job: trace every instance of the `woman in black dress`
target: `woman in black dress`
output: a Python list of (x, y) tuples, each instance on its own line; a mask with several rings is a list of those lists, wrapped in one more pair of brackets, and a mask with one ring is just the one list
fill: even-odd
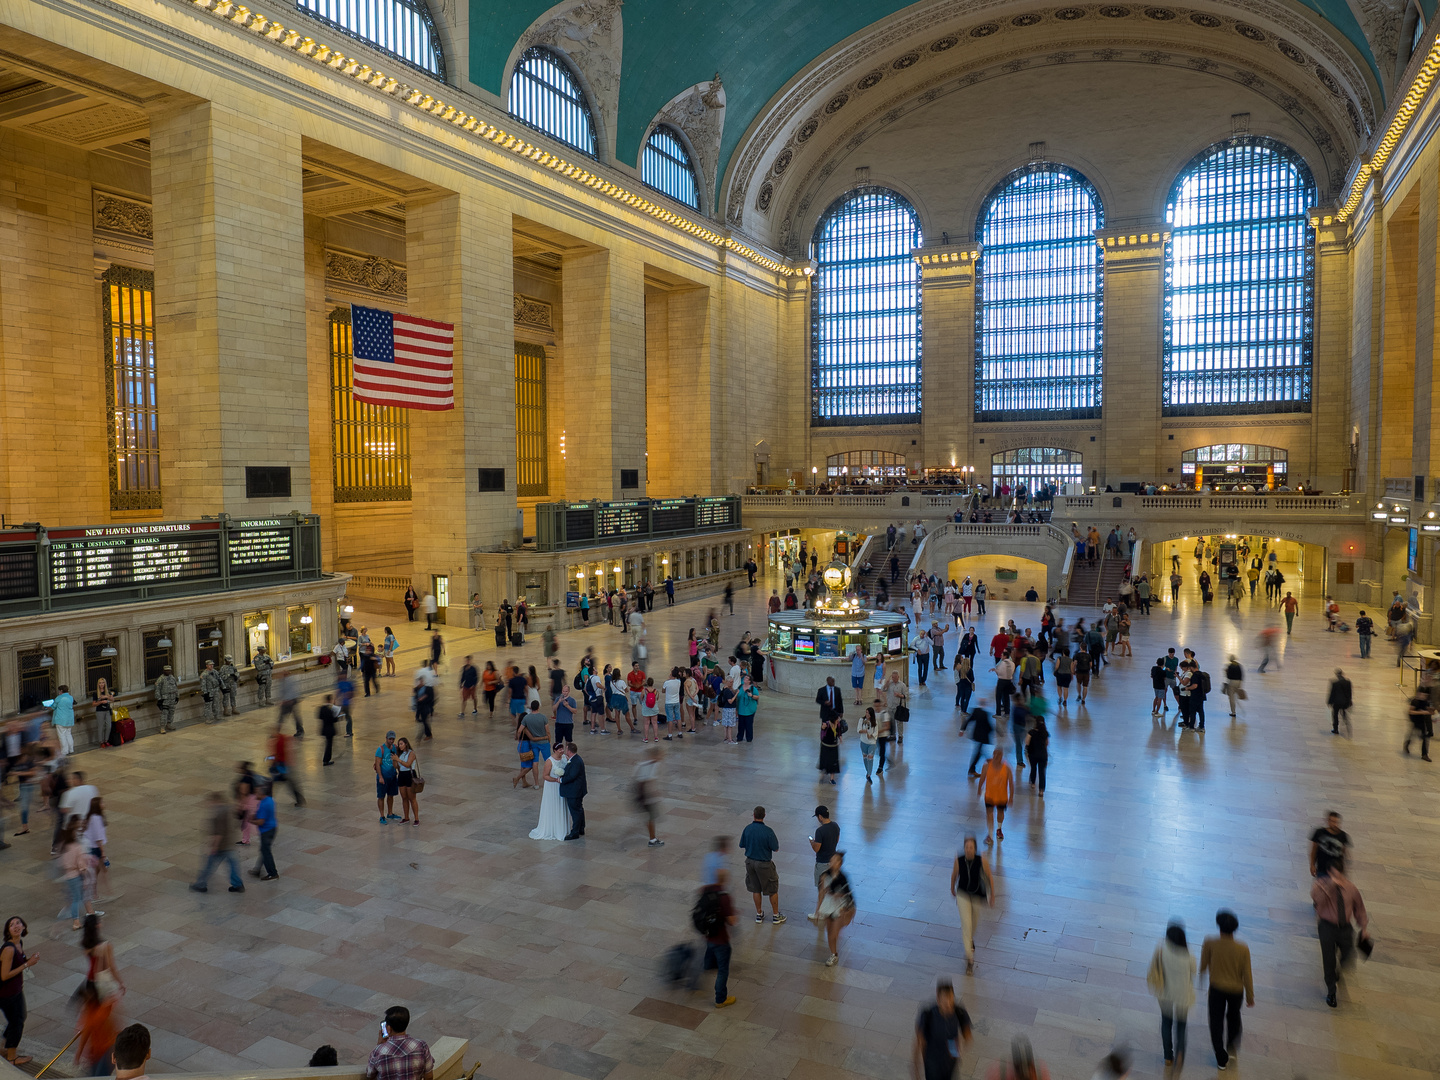
[(839, 720), (821, 720), (820, 752), (818, 767), (822, 774), (822, 781), (827, 778), (832, 785), (836, 784), (835, 777), (840, 770), (839, 744), (841, 738), (838, 727)]

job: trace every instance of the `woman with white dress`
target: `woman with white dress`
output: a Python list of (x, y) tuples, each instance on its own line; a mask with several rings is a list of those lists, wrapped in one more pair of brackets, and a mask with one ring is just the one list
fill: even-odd
[(566, 762), (561, 755), (560, 746), (555, 746), (542, 768), (542, 800), (538, 825), (529, 835), (532, 840), (562, 840), (571, 832), (571, 818), (568, 807), (559, 794), (559, 786), (562, 779)]

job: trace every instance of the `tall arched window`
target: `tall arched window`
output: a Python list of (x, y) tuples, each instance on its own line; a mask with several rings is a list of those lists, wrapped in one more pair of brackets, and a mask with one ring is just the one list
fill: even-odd
[(894, 191), (879, 187), (862, 187), (849, 192), (830, 206), (815, 229), (814, 248), (818, 269), (812, 288), (812, 424), (817, 425), (856, 425), (918, 422), (921, 408), (921, 304), (918, 269), (911, 252), (923, 242), (918, 216), (909, 203)]
[(1278, 141), (1262, 137), (1242, 137), (1211, 146), (1191, 161), (1173, 185), (1166, 211), (1172, 234), (1166, 248), (1163, 415), (1309, 412), (1313, 342), (1313, 232), (1306, 213), (1315, 200), (1315, 186), (1308, 167), (1298, 155)]
[(509, 110), (512, 115), (563, 142), (593, 156), (596, 152), (596, 141), (590, 109), (584, 95), (566, 63), (550, 49), (535, 45), (525, 50), (514, 68), (509, 95)]
[(443, 81), (445, 77), (444, 62), (436, 31), (425, 0), (295, 0), (298, 9), (329, 24), (342, 32), (373, 45), (410, 65), (430, 73)]
[(1026, 447), (992, 454), (992, 484), (998, 485), (1003, 481), (1009, 483), (1012, 488), (1023, 483), (1032, 493), (1045, 484), (1061, 488), (1066, 484), (1084, 484), (1083, 455), (1078, 451), (1049, 447)]
[(642, 153), (642, 179), (647, 185), (696, 210), (700, 210), (699, 189), (693, 164), (682, 141), (671, 127), (661, 124), (653, 129)]
[(1101, 302), (1103, 263), (1095, 232), (1103, 226), (1103, 208), (1094, 186), (1079, 172), (1055, 163), (1034, 163), (1007, 176), (983, 203), (975, 231), (983, 250), (976, 276), (975, 420), (984, 421), (1096, 417), (1100, 415), (1102, 351)]

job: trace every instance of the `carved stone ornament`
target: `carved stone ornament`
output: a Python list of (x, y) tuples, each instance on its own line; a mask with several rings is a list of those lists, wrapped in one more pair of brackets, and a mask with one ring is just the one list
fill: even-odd
[(622, 0), (581, 0), (581, 2), (557, 5), (545, 13), (520, 40), (520, 50), (538, 45), (551, 46), (568, 58), (588, 84), (591, 108), (597, 114), (606, 140), (612, 143), (615, 136), (620, 82), (623, 39)]
[(514, 321), (516, 325), (546, 331), (553, 331), (553, 306), (547, 302), (519, 294), (514, 294)]
[(153, 216), (150, 204), (141, 201), (96, 190), (93, 193), (93, 216), (94, 228), (97, 232), (106, 233), (153, 242)]
[(726, 104), (725, 92), (718, 72), (711, 81), (696, 84), (675, 97), (661, 109), (656, 119), (657, 123), (666, 123), (680, 130), (686, 136), (694, 155), (694, 165), (701, 190), (702, 210), (713, 212), (715, 188)]
[(1397, 55), (1398, 41), (1401, 23), (1407, 4), (1406, 0), (1358, 0), (1358, 5), (1360, 20), (1382, 71), (1388, 70)]
[(408, 273), (405, 265), (379, 257), (360, 255), (334, 250), (326, 250), (326, 285), (336, 287), (341, 291), (362, 292), (374, 296), (406, 302), (408, 290)]

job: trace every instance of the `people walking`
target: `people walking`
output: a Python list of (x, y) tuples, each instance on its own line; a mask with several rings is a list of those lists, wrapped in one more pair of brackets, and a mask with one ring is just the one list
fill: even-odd
[(1342, 669), (1336, 668), (1335, 677), (1330, 684), (1327, 701), (1332, 713), (1332, 734), (1340, 734), (1339, 728), (1343, 719), (1347, 737), (1353, 734), (1348, 713), (1353, 704), (1353, 695), (1352, 684), (1345, 676)]
[(273, 796), (273, 783), (265, 783), (259, 791), (260, 796), (254, 816), (255, 823), (259, 833), (260, 847), (260, 855), (257, 864), (250, 872), (264, 881), (271, 881), (279, 877), (273, 855), (273, 845), (278, 826), (275, 802)]
[(714, 872), (714, 880), (703, 887), (692, 915), (692, 922), (705, 939), (706, 946), (702, 964), (702, 970), (715, 970), (714, 999), (716, 1008), (724, 1008), (734, 1004), (737, 999), (728, 993), (728, 978), (732, 950), (728, 929), (738, 921), (726, 887), (729, 871), (719, 866)]
[(1409, 725), (1403, 748), (1404, 754), (1409, 755), (1412, 742), (1416, 737), (1420, 740), (1422, 761), (1431, 762), (1428, 751), (1429, 743), (1433, 733), (1433, 724), (1434, 706), (1423, 693), (1418, 693), (1410, 700), (1408, 713)]
[(1359, 654), (1361, 658), (1369, 658), (1374, 634), (1374, 623), (1372, 618), (1367, 615), (1365, 611), (1361, 609), (1355, 623), (1355, 630), (1359, 646)]
[(978, 914), (978, 905), (983, 901), (993, 908), (996, 894), (993, 877), (983, 854), (979, 853), (976, 838), (971, 834), (965, 838), (962, 850), (956, 857), (952, 870), (950, 890), (955, 899), (961, 922), (966, 961), (966, 974), (973, 974), (975, 952), (974, 935)]
[(954, 1080), (958, 1070), (962, 1045), (968, 1045), (972, 1037), (971, 1019), (967, 1011), (957, 1003), (953, 985), (947, 977), (937, 980), (935, 1002), (921, 1010), (916, 1020), (916, 1035), (913, 1050), (913, 1072), (916, 1080)]
[(334, 695), (326, 694), (317, 710), (317, 717), (320, 733), (324, 741), (324, 750), (322, 760), (322, 766), (329, 766), (333, 764), (333, 743), (338, 730), (337, 719), (340, 710), (333, 702)]
[(1332, 1008), (1338, 1007), (1337, 988), (1340, 967), (1352, 964), (1358, 936), (1360, 948), (1368, 953), (1368, 917), (1363, 899), (1359, 891), (1337, 865), (1331, 864), (1312, 881), (1311, 896), (1317, 919), (1317, 933), (1321, 951), (1323, 976), (1327, 991), (1326, 1004)]
[(837, 849), (840, 837), (840, 826), (830, 819), (830, 812), (827, 806), (821, 804), (815, 808), (814, 816), (819, 823), (808, 840), (815, 854), (815, 860), (813, 877), (817, 892), (815, 912), (806, 917), (812, 922), (819, 922), (821, 903), (824, 894), (820, 887), (821, 878), (829, 866), (830, 859)]
[(818, 909), (818, 918), (826, 930), (829, 955), (824, 966), (831, 967), (837, 965), (840, 931), (852, 921), (855, 913), (855, 902), (849, 881), (843, 870), (844, 853), (836, 851), (831, 855), (818, 883), (821, 896)]
[(657, 741), (646, 748), (641, 759), (634, 768), (634, 790), (636, 802), (644, 815), (648, 834), (648, 846), (652, 848), (663, 846), (665, 841), (658, 838), (656, 830), (659, 815), (660, 801), (658, 776), (662, 752)]
[(873, 783), (872, 775), (879, 730), (879, 721), (874, 707), (867, 707), (857, 724), (857, 732), (867, 784)]
[(468, 700), (471, 705), (472, 716), (478, 716), (478, 709), (477, 692), (480, 680), (479, 670), (474, 666), (472, 655), (466, 655), (459, 675), (460, 701), (458, 717), (463, 718), (465, 714), (465, 705)]
[(773, 858), (774, 852), (780, 848), (776, 834), (765, 822), (766, 812), (764, 806), (755, 806), (752, 822), (745, 827), (739, 839), (739, 846), (745, 853), (745, 885), (752, 898), (756, 911), (755, 923), (763, 923), (762, 896), (769, 896), (773, 924), (783, 924), (787, 919), (780, 911), (778, 901), (779, 881)]
[(1219, 935), (1205, 938), (1202, 944), (1199, 974), (1210, 974), (1207, 1007), (1211, 1040), (1218, 1068), (1224, 1071), (1232, 1057), (1238, 1053), (1242, 1033), (1241, 1006), (1242, 998), (1247, 1007), (1253, 1007), (1255, 999), (1249, 947), (1234, 937), (1240, 923), (1232, 911), (1221, 909), (1215, 917)]
[[(1045, 793), (1046, 779), (1046, 772), (1048, 764), (1048, 747), (1050, 735), (1043, 713), (1032, 711), (1033, 721), (1025, 741), (1025, 746), (1029, 756), (1029, 782), (1032, 787), (1036, 787), (1038, 774), (1038, 797), (1043, 798)], [(1032, 705), (1040, 699), (1032, 697)]]
[(1341, 814), (1331, 810), (1327, 815), (1326, 824), (1312, 832), (1309, 859), (1311, 876), (1318, 876), (1334, 868), (1344, 871), (1346, 851), (1351, 845), (1349, 836), (1341, 827)]
[(229, 891), (233, 893), (245, 891), (233, 847), (235, 843), (235, 811), (220, 791), (212, 791), (207, 798), (207, 812), (205, 826), (206, 841), (205, 854), (198, 876), (190, 886), (191, 891), (202, 893), (208, 892), (208, 881), (215, 867), (222, 862), (228, 866), (230, 879)]
[(968, 777), (979, 776), (976, 766), (982, 756), (987, 745), (991, 742), (993, 729), (990, 715), (984, 708), (977, 708), (969, 713), (961, 723), (960, 734), (964, 734), (967, 727), (971, 727), (970, 736), (975, 745), (968, 769)]
[(1195, 1003), (1196, 962), (1189, 950), (1183, 924), (1173, 920), (1167, 928), (1164, 940), (1155, 948), (1147, 975), (1147, 985), (1158, 1001), (1161, 1014), (1160, 1030), (1165, 1064), (1176, 1068), (1176, 1076), (1182, 1067), (1186, 1051), (1187, 1014)]
[(1237, 717), (1237, 701), (1246, 699), (1247, 695), (1243, 687), (1244, 670), (1235, 655), (1231, 654), (1228, 658), (1222, 689), (1229, 703), (1229, 714), (1231, 718)]
[(67, 758), (73, 756), (74, 752), (73, 732), (75, 721), (74, 709), (75, 701), (67, 685), (60, 685), (56, 695), (50, 705), (51, 712), (50, 719), (59, 743), (61, 756)]
[[(1006, 810), (1013, 799), (1014, 779), (1011, 769), (1004, 759), (1002, 746), (996, 745), (991, 758), (982, 769), (977, 787), (985, 806), (987, 827), (986, 843), (991, 845), (996, 839), (1003, 840), (1003, 824)], [(997, 810), (999, 825), (995, 825)]]

